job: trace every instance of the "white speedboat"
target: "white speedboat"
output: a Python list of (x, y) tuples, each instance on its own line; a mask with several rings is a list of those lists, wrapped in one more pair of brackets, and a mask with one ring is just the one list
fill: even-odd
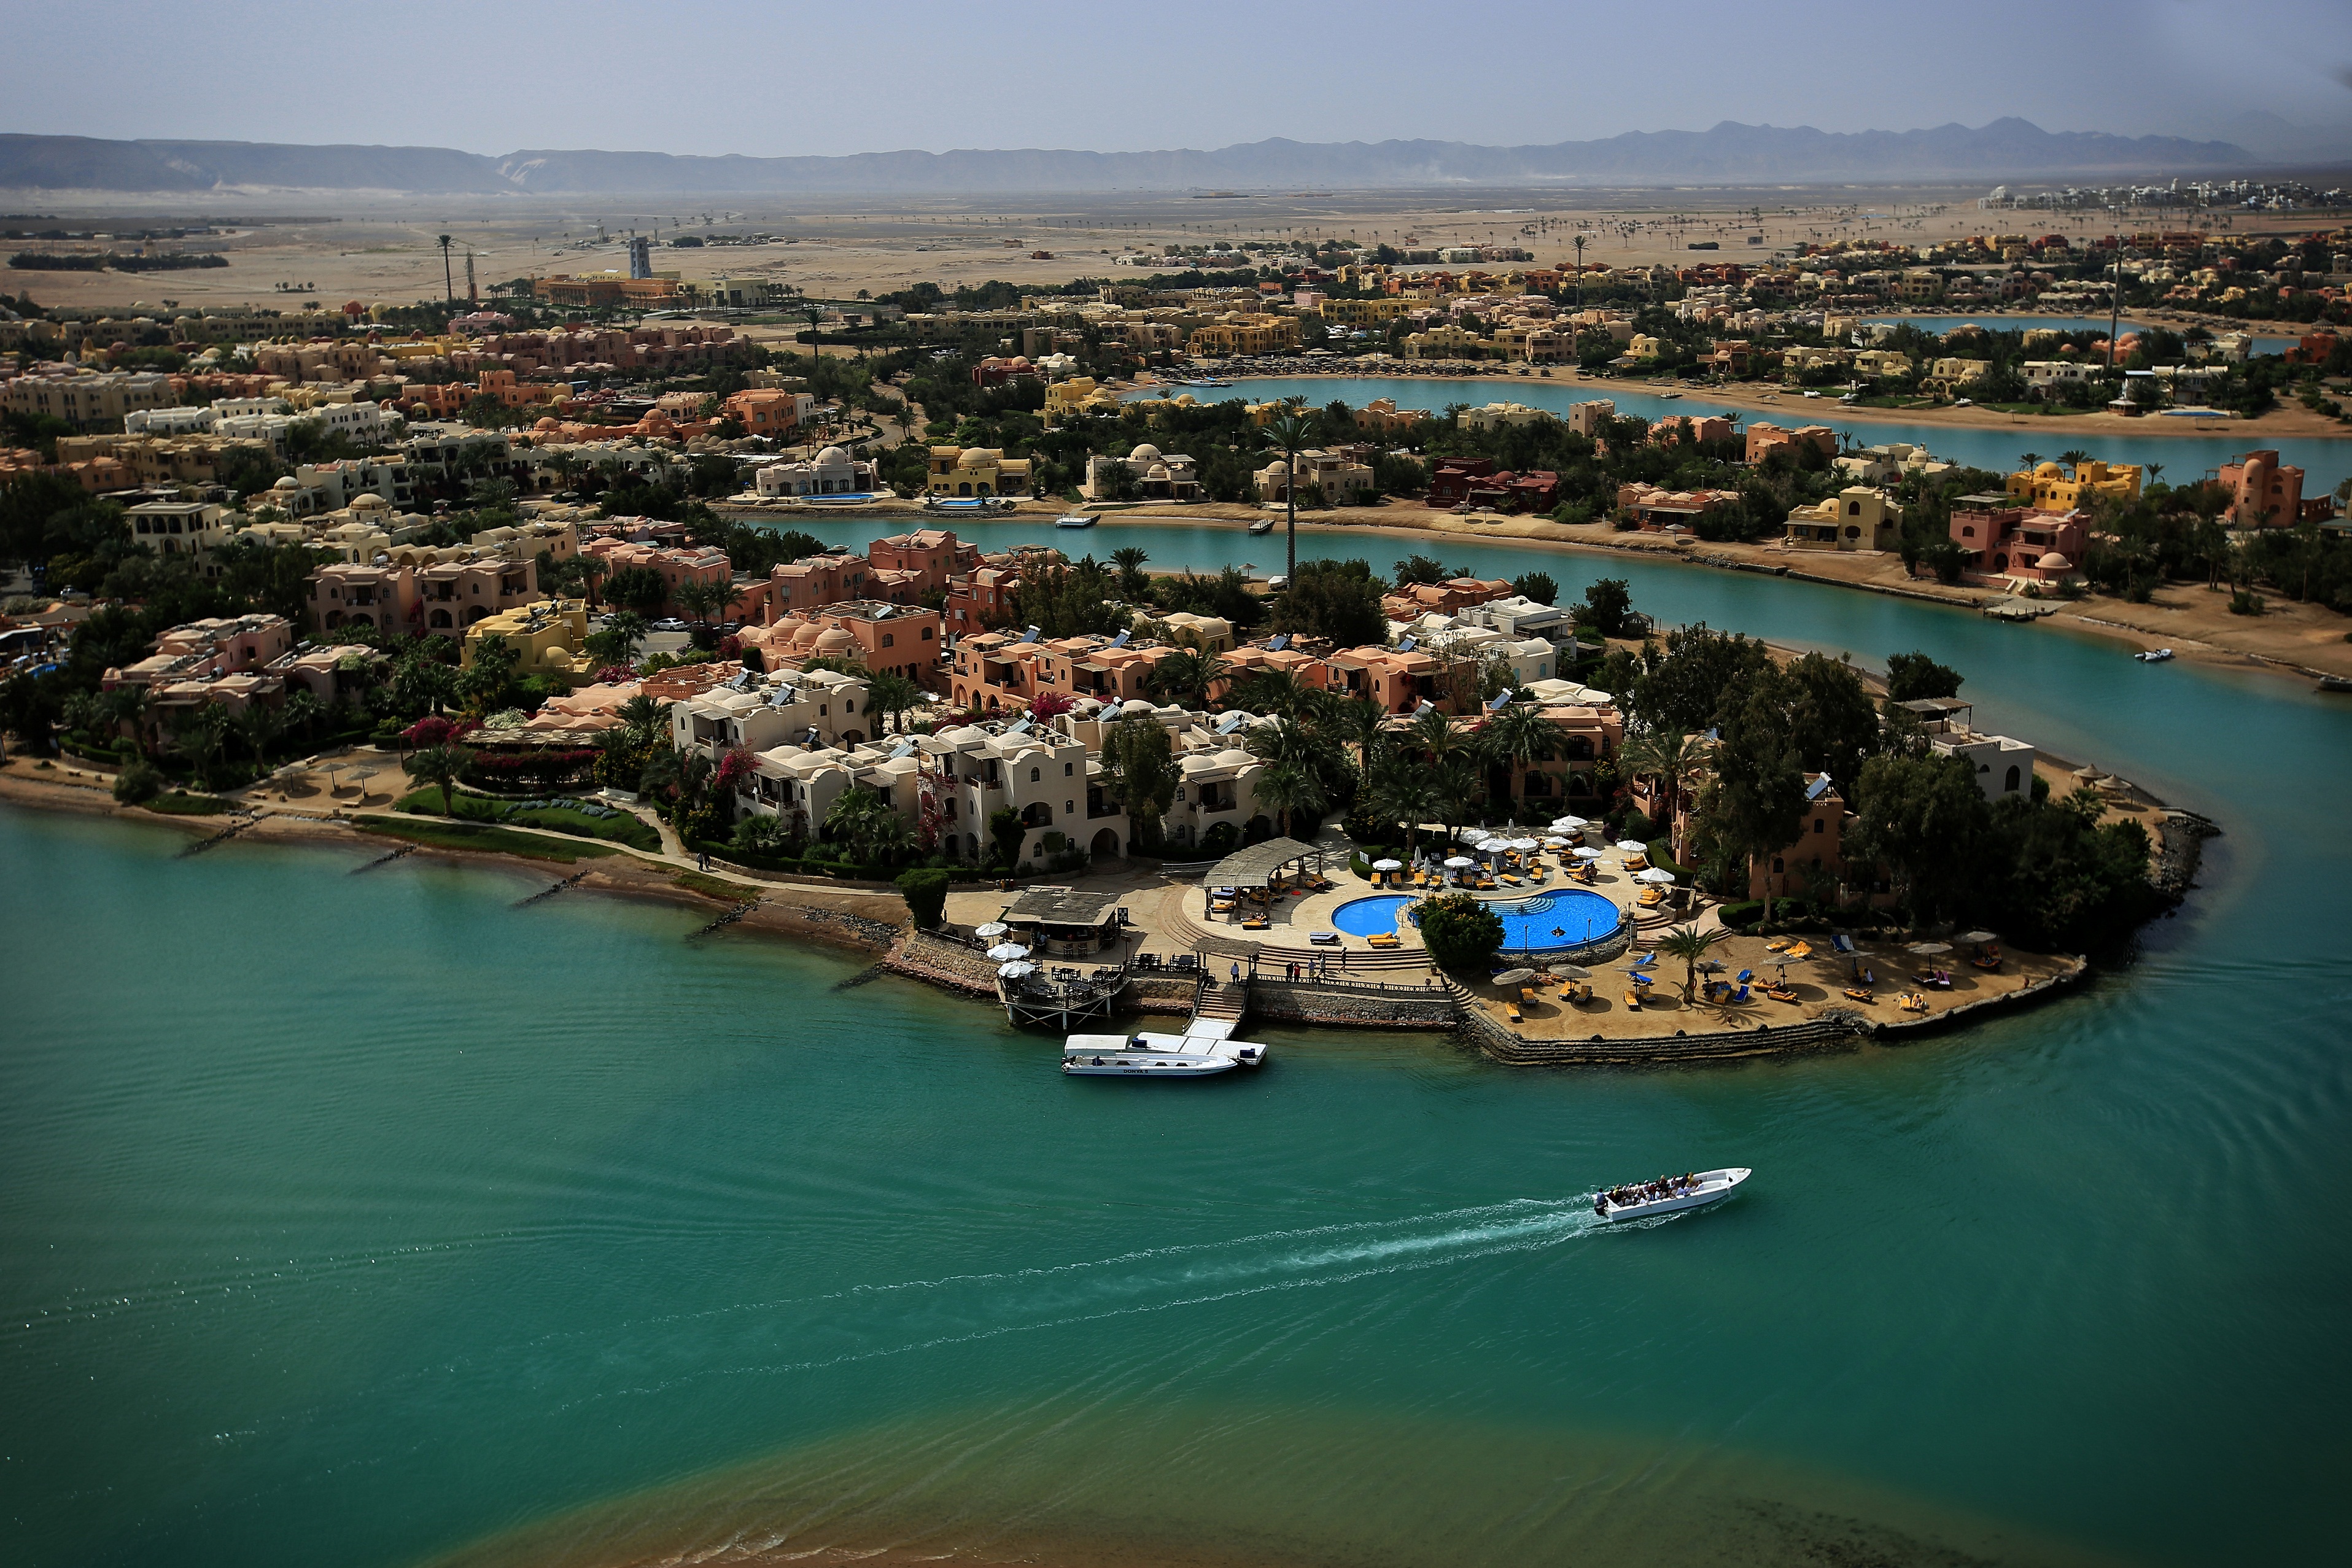
[(1113, 1076), (1179, 1079), (1212, 1076), (1241, 1068), (1263, 1067), (1267, 1049), (1264, 1045), (1231, 1040), (1232, 1020), (1197, 1019), (1182, 1034), (1071, 1035), (1066, 1038), (1060, 1069), (1068, 1076)]
[(1261, 536), (1270, 533), (1276, 525), (1276, 520), (1268, 518), (1254, 521), (1249, 525), (1248, 531), (1251, 535)]
[(1062, 529), (1080, 529), (1090, 528), (1096, 525), (1097, 520), (1091, 514), (1066, 514), (1056, 519), (1055, 527)]
[(1752, 1173), (1748, 1168), (1726, 1168), (1622, 1186), (1597, 1194), (1593, 1205), (1594, 1212), (1603, 1222), (1613, 1223), (1704, 1207), (1727, 1196)]
[(2167, 661), (2175, 658), (2174, 650), (2168, 647), (2138, 651), (2132, 656), (2138, 661), (2151, 663)]

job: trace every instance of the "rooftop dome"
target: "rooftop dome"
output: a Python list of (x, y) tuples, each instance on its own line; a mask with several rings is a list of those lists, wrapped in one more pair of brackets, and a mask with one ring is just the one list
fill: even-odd
[(2035, 477), (2061, 479), (2064, 478), (2064, 471), (2061, 465), (2054, 461), (2045, 461), (2035, 469)]
[(814, 647), (819, 655), (836, 655), (855, 651), (857, 646), (856, 637), (837, 626), (832, 626), (818, 634), (814, 640)]
[(2053, 551), (2042, 556), (2037, 563), (2040, 570), (2054, 572), (2063, 572), (2073, 570), (2072, 563), (2061, 553)]
[(379, 494), (373, 492), (364, 492), (352, 500), (349, 510), (355, 512), (387, 510), (391, 503)]
[(1139, 698), (1129, 700), (1120, 705), (1119, 711), (1130, 715), (1150, 714), (1155, 711), (1154, 706), (1148, 700)]
[(849, 460), (848, 456), (844, 449), (837, 446), (829, 445), (819, 451), (814, 460), (816, 464), (823, 466), (846, 464)]
[(1223, 766), (1247, 766), (1256, 760), (1247, 752), (1235, 748), (1222, 751), (1216, 753), (1214, 760), (1217, 764)]
[(1276, 474), (1286, 476), (1290, 470), (1286, 460), (1277, 458), (1270, 466), (1267, 471), (1271, 474)]
[(1165, 480), (1170, 478), (1170, 472), (1163, 463), (1155, 463), (1150, 468), (1147, 477), (1151, 479)]
[(551, 416), (541, 416), (534, 426), (536, 431), (550, 432), (560, 429), (560, 423)]
[(813, 623), (803, 623), (793, 635), (793, 646), (795, 650), (808, 650), (814, 647), (819, 637), (819, 628)]
[(1129, 460), (1132, 462), (1158, 462), (1162, 455), (1156, 447), (1148, 442), (1139, 444), (1131, 450)]
[(295, 491), (301, 489), (299, 482), (291, 474), (282, 477), (272, 485), (271, 489), (280, 491)]

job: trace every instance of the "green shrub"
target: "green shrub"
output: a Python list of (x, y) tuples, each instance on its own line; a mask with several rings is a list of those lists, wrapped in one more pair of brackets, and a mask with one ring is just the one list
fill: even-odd
[(2241, 589), (2233, 593), (2229, 607), (2231, 614), (2244, 616), (2258, 616), (2265, 614), (2266, 603), (2263, 597), (2249, 591)]
[(123, 768), (118, 774), (113, 786), (113, 797), (123, 805), (141, 805), (152, 800), (163, 791), (163, 780), (161, 772), (146, 762), (137, 762)]
[(926, 929), (935, 927), (942, 921), (950, 878), (945, 869), (918, 868), (900, 873), (895, 879), (895, 884), (905, 898), (916, 926)]
[(1722, 905), (1717, 911), (1718, 921), (1727, 929), (1744, 930), (1753, 926), (1761, 918), (1763, 908), (1761, 900), (1744, 900)]
[(1219, 822), (1202, 837), (1200, 847), (1202, 858), (1220, 859), (1232, 853), (1239, 842), (1240, 835), (1231, 822)]
[(1505, 933), (1501, 921), (1482, 902), (1467, 893), (1453, 893), (1423, 902), (1418, 910), (1419, 924), (1423, 942), (1434, 964), (1450, 971), (1475, 972), (1487, 968), (1501, 944)]

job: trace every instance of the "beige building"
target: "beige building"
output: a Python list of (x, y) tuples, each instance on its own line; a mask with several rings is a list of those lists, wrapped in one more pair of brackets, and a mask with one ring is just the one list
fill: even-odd
[(1884, 551), (1899, 548), (1902, 510), (1876, 489), (1851, 487), (1813, 505), (1791, 510), (1785, 523), (1784, 544), (1788, 548), (1847, 551)]
[(576, 687), (589, 683), (594, 674), (595, 661), (583, 650), (588, 636), (586, 607), (583, 600), (553, 600), (485, 616), (466, 629), (461, 659), (462, 668), (472, 668), (484, 638), (500, 637), (520, 655), (515, 672), (518, 677), (551, 676)]
[(927, 484), (929, 494), (946, 497), (981, 497), (1027, 494), (1031, 484), (1031, 464), (1027, 458), (1005, 458), (1001, 449), (934, 447), (929, 448)]

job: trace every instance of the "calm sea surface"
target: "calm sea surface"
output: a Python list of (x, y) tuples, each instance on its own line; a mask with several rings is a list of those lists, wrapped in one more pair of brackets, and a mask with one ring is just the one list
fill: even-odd
[[(2345, 932), (2352, 704), (2258, 675), (2135, 664), (2107, 642), (1803, 584), (1613, 560), (1643, 609), (1882, 658), (1916, 646), (1962, 668), (1981, 719), (2130, 777), (2226, 823), (2188, 910), (2150, 928), (2141, 962), (2056, 1005), (1905, 1048), (1702, 1071), (1548, 1075), (1499, 1069), (1432, 1037), (1272, 1032), (1274, 1065), (1245, 1080), (1158, 1086), (1059, 1079), (1048, 1041), (1010, 1034), (988, 1011), (892, 980), (843, 989), (855, 960), (739, 935), (690, 942), (691, 912), (580, 896), (513, 908), (541, 880), (410, 859), (353, 878), (360, 854), (236, 844), (187, 861), (166, 829), (0, 811), (0, 944), (8, 979), (0, 1077), (0, 1557), (32, 1567), (666, 1562), (734, 1549), (877, 1548), (1035, 1560), (1450, 1563), (2314, 1562), (2339, 1560), (2347, 1521), (2352, 970)], [(1595, 1234), (1583, 1197), (1611, 1181), (1727, 1163), (1759, 1173), (1732, 1205), (1644, 1230)], [(1088, 537), (1203, 565), (1270, 541), (1141, 525)], [(1579, 593), (1591, 559), (1447, 545), (1476, 571), (1545, 567)], [(1048, 528), (977, 525), (989, 544)], [(1393, 545), (1329, 541), (1384, 564)]]

